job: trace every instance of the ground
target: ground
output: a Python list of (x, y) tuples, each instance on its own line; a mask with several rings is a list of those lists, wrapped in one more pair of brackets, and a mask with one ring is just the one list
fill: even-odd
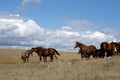
[(30, 56), (30, 59), (28, 63), (23, 63), (20, 57), (21, 57), (21, 53), (25, 50), (15, 49), (0, 49), (0, 80), (119, 80), (120, 78), (120, 56), (115, 56), (107, 58), (101, 59), (93, 59), (92, 57), (88, 60), (81, 60), (80, 55), (77, 54), (77, 52), (68, 52), (60, 51), (58, 52), (62, 55), (61, 56), (57, 56), (58, 58), (58, 60), (56, 59), (55, 58), (53, 62), (49, 62), (49, 58), (48, 57), (48, 62), (41, 62), (40, 63), (39, 58), (36, 53), (33, 53), (33, 56)]

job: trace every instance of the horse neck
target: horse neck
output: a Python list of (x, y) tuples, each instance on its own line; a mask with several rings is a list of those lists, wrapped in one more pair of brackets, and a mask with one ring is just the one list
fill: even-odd
[(80, 46), (78, 46), (81, 50), (84, 46), (85, 47), (87, 46), (81, 43), (77, 44)]
[(32, 55), (32, 51), (30, 50), (27, 51), (28, 56)]
[(33, 52), (31, 50), (29, 54), (32, 56), (33, 56)]

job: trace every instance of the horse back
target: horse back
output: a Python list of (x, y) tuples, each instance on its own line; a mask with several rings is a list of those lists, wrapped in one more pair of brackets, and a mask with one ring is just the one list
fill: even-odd
[(96, 47), (94, 45), (90, 45), (89, 48), (91, 49), (96, 50)]
[(101, 50), (107, 50), (108, 44), (107, 42), (102, 42), (100, 46)]

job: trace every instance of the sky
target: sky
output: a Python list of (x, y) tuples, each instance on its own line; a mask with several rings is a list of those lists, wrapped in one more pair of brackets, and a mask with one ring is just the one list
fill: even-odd
[(120, 21), (120, 4), (119, 6), (120, 0), (1, 0), (0, 5), (0, 47), (3, 48), (20, 48), (27, 49), (33, 47), (41, 46), (46, 47), (52, 47), (61, 50), (73, 51), (74, 45), (76, 41), (78, 41), (84, 44), (89, 45), (95, 45), (98, 49), (99, 47), (101, 42), (105, 41), (109, 42), (114, 41), (119, 42), (120, 40)]

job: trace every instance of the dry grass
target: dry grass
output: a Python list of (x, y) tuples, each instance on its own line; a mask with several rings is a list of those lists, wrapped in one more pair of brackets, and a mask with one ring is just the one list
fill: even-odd
[(20, 58), (21, 52), (24, 50), (10, 49), (0, 49), (0, 80), (119, 80), (120, 78), (120, 56), (116, 56), (106, 59), (94, 59), (92, 58), (86, 61), (87, 60), (81, 60), (79, 55), (75, 53), (69, 52), (60, 52), (61, 56), (58, 56), (59, 59), (57, 61), (56, 58), (53, 62), (49, 62), (49, 61), (45, 63), (43, 62), (39, 62), (39, 59), (37, 55), (35, 53), (34, 55), (30, 57), (30, 59), (29, 63), (22, 63), (21, 59)]

